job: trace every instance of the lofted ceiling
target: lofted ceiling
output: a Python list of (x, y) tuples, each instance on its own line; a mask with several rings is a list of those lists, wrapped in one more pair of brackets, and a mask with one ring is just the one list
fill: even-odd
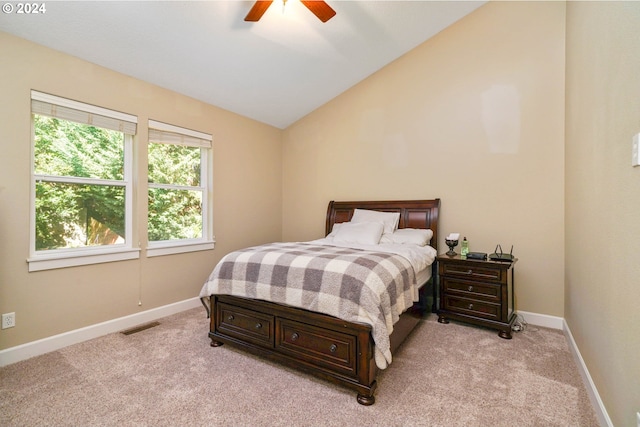
[(338, 14), (324, 24), (296, 0), (288, 0), (283, 12), (282, 4), (273, 3), (259, 22), (245, 22), (244, 18), (253, 5), (253, 1), (58, 1), (46, 0), (46, 13), (26, 15), (14, 13), (0, 13), (0, 30), (262, 122), (282, 129), (330, 100), (482, 5), (483, 1), (326, 1)]

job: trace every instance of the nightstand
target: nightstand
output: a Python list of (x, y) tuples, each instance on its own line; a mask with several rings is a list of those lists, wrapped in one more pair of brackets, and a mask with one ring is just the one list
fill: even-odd
[(499, 337), (506, 339), (511, 339), (512, 327), (516, 319), (514, 300), (514, 266), (518, 259), (508, 262), (504, 262), (470, 259), (464, 259), (457, 255), (451, 257), (445, 254), (437, 256), (439, 278), (440, 302), (438, 323), (449, 323), (449, 319), (466, 322), (499, 330)]

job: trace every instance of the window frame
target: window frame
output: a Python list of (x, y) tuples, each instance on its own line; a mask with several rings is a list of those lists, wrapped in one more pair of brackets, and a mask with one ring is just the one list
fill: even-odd
[[(137, 123), (137, 117), (132, 115), (32, 90), (31, 95), (32, 109), (30, 117), (31, 128), (30, 175), (30, 229), (29, 256), (27, 260), (29, 272), (101, 263), (125, 260), (136, 259), (140, 257), (140, 248), (133, 245), (134, 238), (133, 229), (134, 206), (133, 169), (133, 146)], [(47, 250), (36, 250), (36, 183), (43, 180), (49, 182), (56, 182), (72, 184), (99, 185), (111, 185), (123, 187), (125, 192), (125, 243), (114, 245), (94, 246), (74, 248), (63, 248)], [(119, 121), (126, 122), (127, 131), (119, 130), (124, 136), (124, 144), (123, 151), (124, 161), (123, 180), (113, 180), (40, 174), (35, 173), (35, 135), (34, 114), (52, 116), (38, 112), (34, 112), (33, 101), (49, 104), (53, 106), (74, 110), (87, 116), (90, 122), (86, 124), (109, 129), (109, 126), (100, 126), (100, 120), (115, 123)], [(75, 121), (64, 117), (58, 117), (62, 120)], [(96, 124), (90, 121), (95, 117)]]
[[(200, 156), (200, 187), (188, 187), (191, 191), (195, 189), (202, 192), (202, 237), (186, 239), (150, 241), (147, 229), (147, 248), (146, 253), (147, 257), (151, 257), (215, 249), (215, 237), (213, 231), (213, 212), (212, 205), (213, 175), (212, 171), (213, 159), (213, 139), (212, 135), (150, 119), (148, 120), (147, 157), (150, 143), (168, 143), (178, 145), (196, 145), (201, 149)], [(152, 184), (147, 182), (147, 208), (148, 209), (149, 188), (187, 189), (187, 187), (169, 184)], [(153, 141), (152, 136), (153, 130), (158, 131), (176, 139), (172, 142)], [(193, 141), (193, 144), (177, 142), (180, 137), (188, 141)], [(148, 227), (149, 214), (147, 209), (146, 219)], [(148, 178), (148, 168), (146, 174)]]

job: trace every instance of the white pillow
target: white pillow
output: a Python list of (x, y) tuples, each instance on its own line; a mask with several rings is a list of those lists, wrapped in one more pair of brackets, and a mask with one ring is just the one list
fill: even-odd
[(339, 229), (344, 223), (334, 223), (334, 224), (331, 231), (326, 237), (335, 237), (336, 234)]
[(340, 224), (340, 227), (336, 231), (334, 226), (335, 233), (333, 242), (337, 243), (360, 244), (374, 245), (378, 244), (382, 235), (384, 226), (382, 222), (362, 222), (358, 223), (346, 222)]
[(352, 223), (371, 222), (382, 222), (384, 225), (384, 233), (391, 233), (397, 228), (399, 220), (400, 213), (373, 211), (374, 210), (355, 209), (351, 221)]
[(430, 229), (417, 229), (405, 228), (396, 230), (390, 234), (384, 234), (381, 239), (380, 243), (408, 244), (412, 244), (420, 246), (425, 246), (429, 244), (431, 239), (433, 236), (433, 231)]
[(416, 228), (401, 228), (390, 234), (384, 234), (380, 240), (380, 243), (393, 243), (403, 245), (411, 245), (426, 246), (430, 243), (433, 236), (433, 231), (428, 229)]

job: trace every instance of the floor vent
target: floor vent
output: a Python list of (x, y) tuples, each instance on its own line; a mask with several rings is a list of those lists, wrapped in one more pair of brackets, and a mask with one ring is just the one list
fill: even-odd
[(149, 329), (156, 326), (160, 325), (160, 323), (156, 321), (157, 322), (153, 322), (135, 327), (121, 332), (124, 335), (129, 335)]

